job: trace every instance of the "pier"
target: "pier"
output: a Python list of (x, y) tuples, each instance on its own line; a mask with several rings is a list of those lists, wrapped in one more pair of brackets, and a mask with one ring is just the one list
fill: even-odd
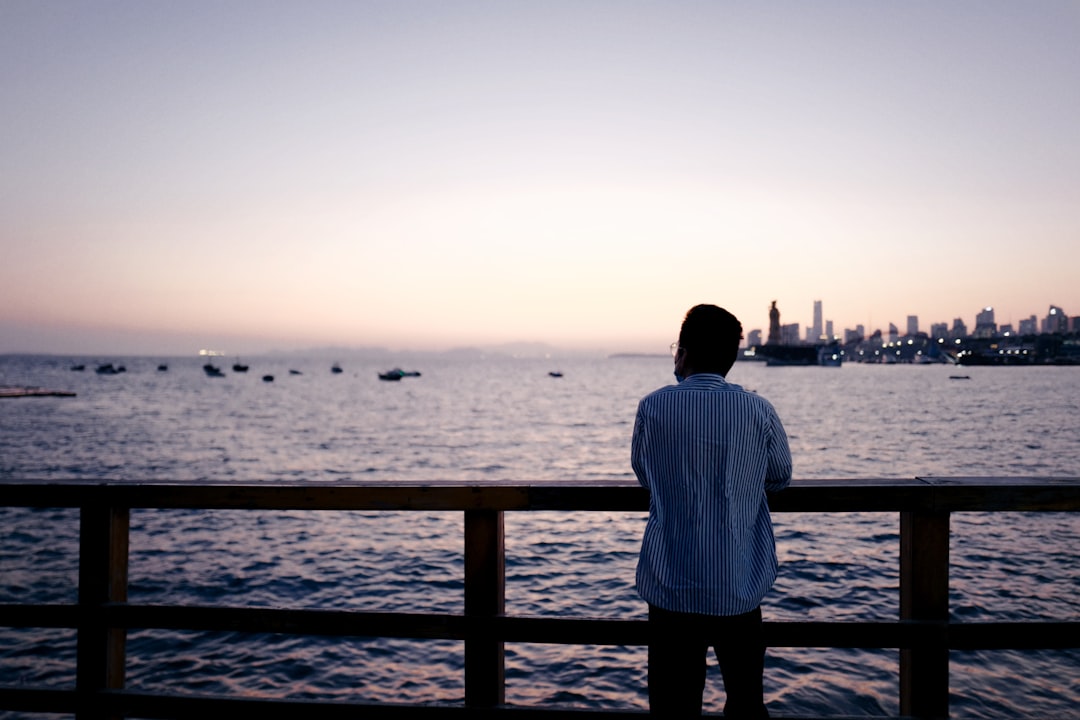
[(39, 387), (13, 386), (0, 386), (0, 398), (42, 397), (76, 397), (75, 391), (51, 389)]
[[(170, 718), (247, 713), (288, 713), (317, 718), (594, 717), (625, 718), (646, 716), (642, 711), (507, 706), (504, 702), (504, 642), (645, 645), (647, 624), (644, 620), (518, 616), (505, 614), (504, 513), (539, 511), (648, 511), (648, 492), (631, 480), (602, 482), (470, 483), (137, 482), (0, 480), (0, 505), (11, 507), (79, 507), (79, 582), (77, 602), (69, 604), (0, 604), (0, 627), (73, 628), (77, 634), (75, 687), (61, 689), (0, 685), (0, 711), (74, 714), (78, 719), (111, 717)], [(130, 510), (135, 508), (344, 511), (452, 511), (464, 513), (464, 610), (463, 614), (389, 613), (213, 606), (165, 606), (128, 603), (127, 589)], [(885, 512), (899, 514), (899, 618), (890, 622), (766, 622), (765, 631), (769, 647), (898, 648), (897, 690), (902, 718), (946, 718), (949, 714), (949, 651), (981, 649), (1066, 649), (1080, 647), (1080, 622), (957, 622), (950, 620), (948, 603), (950, 518), (952, 512), (1075, 512), (1080, 510), (1080, 478), (922, 478), (907, 479), (799, 480), (769, 499), (772, 513)], [(332, 636), (450, 639), (464, 641), (464, 704), (348, 703), (135, 692), (124, 688), (126, 631), (145, 628)]]

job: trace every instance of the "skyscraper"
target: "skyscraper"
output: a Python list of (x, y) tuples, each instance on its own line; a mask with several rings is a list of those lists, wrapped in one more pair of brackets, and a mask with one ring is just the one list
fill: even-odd
[(1051, 305), (1047, 315), (1043, 322), (1042, 332), (1046, 333), (1063, 333), (1068, 331), (1068, 318), (1062, 308)]
[(967, 327), (961, 318), (954, 318), (953, 325), (950, 334), (951, 339), (962, 339), (967, 337)]
[(807, 339), (811, 342), (817, 343), (821, 340), (823, 333), (823, 320), (822, 301), (816, 299), (813, 304), (813, 324), (810, 335)]
[(988, 306), (976, 315), (976, 323), (974, 333), (975, 337), (989, 338), (993, 337), (997, 330), (993, 308)]
[(919, 331), (918, 326), (918, 316), (913, 315), (909, 315), (907, 318), (907, 336), (913, 336), (917, 335)]

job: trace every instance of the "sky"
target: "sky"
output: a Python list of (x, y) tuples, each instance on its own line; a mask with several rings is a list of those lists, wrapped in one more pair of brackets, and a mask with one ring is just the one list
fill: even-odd
[(999, 324), (1045, 315), (1051, 303), (1080, 316), (1080, 3), (1075, 0), (858, 2), (501, 0), (273, 1), (0, 0), (0, 352), (185, 354), (209, 346), (239, 353), (327, 346), (435, 350), (518, 341), (619, 352), (666, 352), (688, 307), (705, 301), (727, 307), (750, 329), (768, 329), (768, 305), (776, 300), (783, 323), (811, 324), (815, 299), (838, 333), (861, 324), (869, 331), (918, 315), (921, 330), (993, 307)]

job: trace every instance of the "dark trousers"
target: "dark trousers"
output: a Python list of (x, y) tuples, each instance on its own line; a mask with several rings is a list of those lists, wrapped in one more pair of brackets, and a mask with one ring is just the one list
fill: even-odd
[(769, 718), (763, 699), (763, 674), (765, 649), (760, 608), (741, 615), (718, 616), (672, 612), (650, 605), (649, 612), (648, 688), (651, 713), (665, 717), (697, 717), (701, 715), (702, 699), (706, 676), (706, 656), (709, 646), (713, 647), (719, 662), (727, 698), (724, 708), (725, 718)]

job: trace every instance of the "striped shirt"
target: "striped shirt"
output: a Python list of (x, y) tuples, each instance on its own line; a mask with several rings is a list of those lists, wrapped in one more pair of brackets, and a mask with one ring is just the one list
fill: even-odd
[(776, 578), (777, 560), (766, 491), (780, 490), (790, 483), (792, 464), (786, 433), (772, 405), (765, 399), (727, 382), (720, 374), (697, 373), (678, 384), (658, 389), (640, 400), (634, 426), (631, 453), (632, 466), (640, 483), (650, 491), (649, 513), (636, 573), (637, 592), (646, 602), (670, 611), (716, 615), (736, 615), (756, 609)]

